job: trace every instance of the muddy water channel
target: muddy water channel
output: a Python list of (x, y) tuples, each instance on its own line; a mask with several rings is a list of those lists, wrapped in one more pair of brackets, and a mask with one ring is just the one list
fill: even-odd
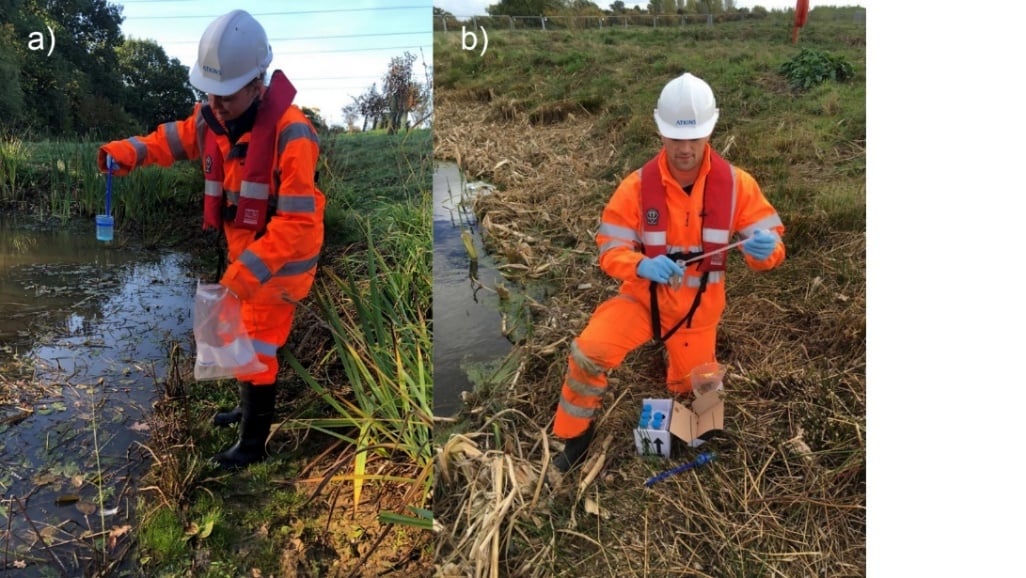
[(54, 227), (20, 224), (0, 215), (0, 497), (0, 567), (19, 576), (89, 575), (121, 558), (132, 541), (138, 480), (148, 465), (149, 456), (143, 446), (148, 436), (147, 414), (161, 393), (172, 341), (191, 349), (191, 310), (196, 281), (187, 254), (147, 251), (116, 238), (112, 245), (96, 241), (94, 225)]
[[(433, 227), (434, 241), (433, 288), (434, 413), (440, 416), (451, 416), (461, 408), (460, 394), (474, 389), (472, 375), (507, 355), (512, 345), (502, 334), (502, 318), (499, 306), (499, 298), (493, 288), (502, 283), (502, 277), (484, 250), (470, 204), (474, 194), (483, 194), (483, 185), (465, 182), (456, 165), (449, 163), (436, 163), (433, 184)], [(461, 236), (465, 234), (479, 257), (475, 267)]]

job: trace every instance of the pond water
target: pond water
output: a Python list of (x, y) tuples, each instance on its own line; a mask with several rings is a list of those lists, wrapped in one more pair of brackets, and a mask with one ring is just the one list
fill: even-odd
[[(433, 299), (434, 413), (440, 416), (451, 416), (461, 408), (460, 393), (474, 389), (467, 372), (475, 365), (494, 362), (509, 353), (512, 344), (502, 335), (498, 295), (484, 288), (492, 288), (503, 279), (483, 248), (479, 231), (468, 202), (464, 204), (479, 186), (464, 180), (457, 166), (451, 163), (436, 163), (433, 181), (433, 232), (434, 236)], [(475, 273), (480, 285), (471, 280), (471, 260), (460, 236), (465, 231), (470, 234), (478, 256)]]
[(187, 254), (144, 250), (116, 238), (112, 245), (97, 241), (92, 222), (59, 227), (31, 226), (0, 218), (0, 495), (0, 550), (5, 569), (14, 569), (18, 576), (81, 575), (86, 566), (113, 553), (118, 537), (127, 544), (136, 502), (135, 487), (150, 458), (142, 446), (149, 434), (146, 418), (151, 407), (161, 394), (172, 342), (180, 342), (184, 350), (191, 350), (191, 311), (196, 282)]

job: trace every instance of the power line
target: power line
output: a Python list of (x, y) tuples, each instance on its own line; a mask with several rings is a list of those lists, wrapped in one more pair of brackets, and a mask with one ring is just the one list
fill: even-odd
[(319, 54), (328, 53), (336, 53), (376, 51), (404, 50), (409, 49), (422, 48), (422, 45), (417, 45), (413, 46), (395, 46), (389, 47), (367, 48), (339, 49), (306, 51), (275, 52), (275, 55)]
[[(426, 9), (427, 5), (415, 5), (411, 6), (380, 7), (366, 8), (357, 8), (326, 10), (317, 10), (299, 11), (250, 13), (253, 16), (281, 16), (305, 14), (314, 14), (375, 11), (415, 9)], [(197, 15), (175, 16), (133, 16), (132, 19), (140, 20), (147, 19), (184, 19), (207, 18), (218, 18), (223, 14), (215, 14), (213, 15)]]
[[(434, 34), (429, 29), (424, 31), (406, 32), (370, 33), (321, 36), (303, 37), (281, 38), (270, 38), (271, 43), (289, 41), (312, 40), (367, 37), (384, 36), (414, 35), (423, 34)], [(194, 39), (190, 40), (177, 40), (164, 42), (164, 44), (193, 44), (198, 41)]]

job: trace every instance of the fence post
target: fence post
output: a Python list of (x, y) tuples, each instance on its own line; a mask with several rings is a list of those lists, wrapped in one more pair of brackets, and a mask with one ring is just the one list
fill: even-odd
[(513, 30), (514, 30), (514, 21), (512, 16), (508, 16), (510, 23), (510, 29)]
[(476, 15), (472, 17), (473, 23), (473, 28), (476, 32), (478, 29)]
[(542, 16), (540, 17), (543, 31), (545, 31), (546, 30), (545, 21), (546, 20), (544, 16)]
[(446, 18), (443, 14), (442, 19), (443, 29), (443, 33), (447, 33), (447, 27)]
[(656, 28), (657, 16), (654, 15), (653, 18), (653, 28)]
[(707, 26), (713, 26), (713, 17), (711, 13), (710, 12), (707, 16)]

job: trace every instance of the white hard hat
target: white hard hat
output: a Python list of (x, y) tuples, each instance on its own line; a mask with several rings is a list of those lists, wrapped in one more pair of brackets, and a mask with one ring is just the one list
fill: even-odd
[(207, 27), (200, 40), (197, 60), (190, 71), (190, 83), (200, 91), (219, 96), (232, 95), (255, 78), (266, 72), (273, 55), (264, 29), (250, 14), (242, 10), (234, 10), (217, 18)]
[(661, 93), (654, 114), (655, 120), (660, 134), (666, 138), (687, 140), (709, 137), (718, 119), (718, 111), (712, 90), (706, 82), (689, 73), (685, 73), (666, 84)]

